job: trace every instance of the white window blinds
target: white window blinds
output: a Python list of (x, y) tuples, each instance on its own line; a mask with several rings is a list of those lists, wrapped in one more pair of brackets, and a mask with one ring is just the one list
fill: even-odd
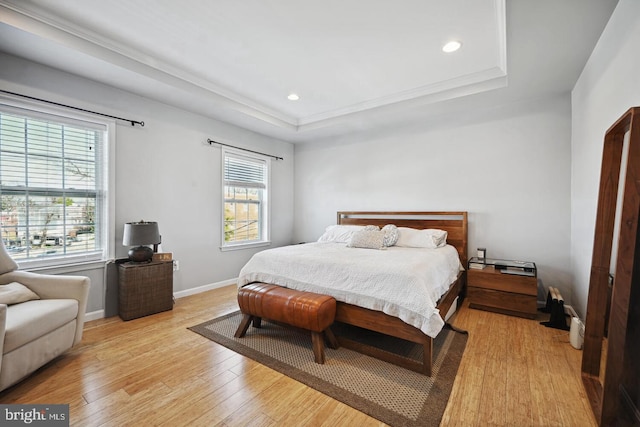
[(103, 185), (105, 160), (103, 153), (107, 129), (106, 125), (82, 121), (4, 105), (0, 105), (0, 193), (2, 221), (1, 226), (2, 238), (12, 257), (18, 261), (69, 258), (102, 258), (105, 253), (104, 225), (105, 189)]
[(266, 189), (265, 171), (267, 162), (253, 159), (238, 157), (227, 154), (224, 160), (224, 177), (225, 185), (230, 186), (234, 186), (258, 188)]

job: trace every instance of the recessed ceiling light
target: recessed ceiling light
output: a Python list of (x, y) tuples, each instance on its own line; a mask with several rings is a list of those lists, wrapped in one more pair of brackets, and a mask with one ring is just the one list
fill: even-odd
[(451, 53), (457, 51), (462, 45), (462, 43), (458, 41), (451, 41), (447, 43), (442, 47), (443, 52), (447, 53)]
[(293, 93), (292, 93), (290, 94), (289, 94), (287, 98), (292, 101), (296, 101), (299, 100), (299, 96), (297, 94)]

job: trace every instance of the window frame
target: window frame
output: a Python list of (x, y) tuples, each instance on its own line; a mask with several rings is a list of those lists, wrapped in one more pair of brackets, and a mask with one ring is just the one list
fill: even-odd
[[(271, 172), (271, 159), (267, 156), (252, 153), (226, 147), (222, 147), (221, 152), (221, 224), (220, 228), (221, 234), (221, 238), (220, 251), (227, 251), (252, 248), (271, 245), (270, 230), (271, 226), (270, 215)], [(264, 164), (265, 170), (264, 177), (266, 181), (262, 199), (260, 203), (260, 212), (261, 222), (259, 226), (261, 233), (260, 239), (256, 240), (236, 242), (229, 242), (225, 241), (225, 212), (226, 198), (225, 165), (227, 157), (233, 157)]]
[(97, 263), (101, 264), (115, 258), (115, 191), (115, 165), (113, 161), (115, 157), (116, 122), (110, 119), (100, 118), (94, 115), (81, 112), (59, 106), (48, 105), (35, 101), (27, 100), (11, 95), (1, 94), (0, 99), (0, 109), (8, 113), (20, 114), (33, 119), (44, 118), (55, 121), (56, 117), (61, 123), (68, 125), (76, 122), (88, 124), (97, 127), (104, 128), (103, 142), (101, 161), (96, 163), (96, 209), (100, 209), (101, 221), (100, 233), (99, 238), (103, 245), (95, 251), (40, 258), (22, 259), (16, 259), (20, 269), (27, 270), (34, 270), (71, 267), (81, 265)]

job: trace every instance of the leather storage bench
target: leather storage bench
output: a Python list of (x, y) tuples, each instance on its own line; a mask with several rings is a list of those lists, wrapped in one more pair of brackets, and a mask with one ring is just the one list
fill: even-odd
[(300, 291), (263, 283), (253, 283), (238, 289), (238, 302), (243, 318), (235, 334), (236, 338), (244, 337), (252, 321), (254, 327), (260, 328), (262, 318), (311, 331), (314, 356), (316, 363), (323, 364), (325, 360), (324, 349), (324, 337), (331, 348), (338, 348), (338, 343), (329, 326), (334, 322), (336, 310), (336, 302), (333, 297), (309, 292)]

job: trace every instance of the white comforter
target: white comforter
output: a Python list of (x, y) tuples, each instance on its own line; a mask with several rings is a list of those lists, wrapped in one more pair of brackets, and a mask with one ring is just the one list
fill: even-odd
[(349, 248), (343, 243), (309, 243), (266, 250), (255, 254), (241, 270), (238, 282), (239, 287), (254, 282), (263, 282), (280, 285), (289, 288), (329, 295), (340, 301), (392, 315), (421, 330), (430, 337), (435, 337), (443, 327), (444, 323), (436, 307), (437, 302), (455, 280), (461, 268), (457, 250), (450, 245), (436, 249), (423, 249), (399, 247), (391, 247), (384, 250)]

